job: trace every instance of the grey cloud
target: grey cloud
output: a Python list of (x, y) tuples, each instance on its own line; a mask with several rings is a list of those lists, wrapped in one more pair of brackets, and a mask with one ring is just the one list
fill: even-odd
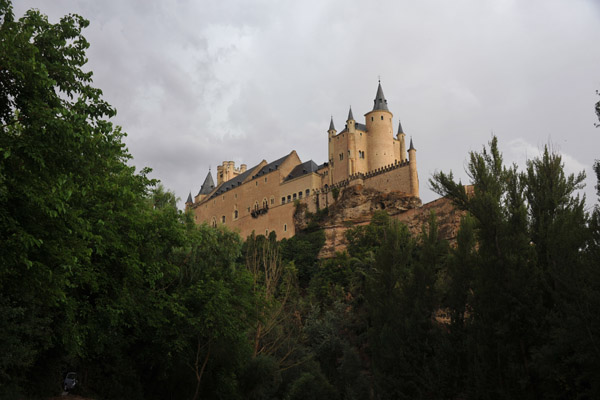
[[(475, 2), (460, 0), (449, 3), (444, 0), (360, 2), (330, 1), (178, 1), (150, 2), (144, 1), (25, 0), (14, 2), (17, 16), (29, 7), (38, 7), (53, 20), (72, 11), (92, 20), (85, 34), (91, 43), (89, 68), (94, 71), (95, 84), (104, 90), (105, 98), (119, 110), (115, 120), (129, 135), (126, 140), (137, 166), (152, 166), (155, 176), (181, 197), (198, 190), (207, 170), (225, 159), (252, 165), (263, 159), (273, 160), (296, 149), (302, 159), (323, 162), (327, 157), (326, 131), (331, 114), (338, 129), (342, 129), (350, 104), (357, 118), (371, 109), (379, 74), (396, 124), (398, 117), (417, 148), (422, 197), (425, 202), (437, 197), (427, 189), (427, 181), (434, 170), (451, 170), (465, 181), (464, 164), (469, 150), (478, 150), (489, 141), (492, 132), (498, 136), (507, 161), (520, 161), (515, 142), (539, 147), (551, 140), (569, 159), (569, 165), (585, 165), (590, 177), (593, 160), (600, 157), (600, 130), (594, 128), (595, 89), (600, 89), (600, 52), (598, 48), (600, 6), (593, 0), (570, 2), (552, 0)], [(595, 199), (592, 177), (588, 178), (588, 200)]]

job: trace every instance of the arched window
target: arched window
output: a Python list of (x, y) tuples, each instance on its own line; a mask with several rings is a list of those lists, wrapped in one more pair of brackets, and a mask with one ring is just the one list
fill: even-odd
[(222, 223), (224, 224), (226, 220), (226, 218), (223, 214), (222, 219)]
[(305, 194), (305, 195), (307, 198), (310, 194), (310, 189), (306, 189)]
[(291, 195), (288, 195), (287, 198), (287, 199), (288, 204), (291, 200)]
[(211, 225), (213, 228), (217, 226), (216, 217), (213, 216), (211, 221)]
[(237, 219), (239, 214), (238, 211), (239, 210), (234, 210), (234, 219)]
[(285, 204), (285, 196), (281, 198), (281, 204)]

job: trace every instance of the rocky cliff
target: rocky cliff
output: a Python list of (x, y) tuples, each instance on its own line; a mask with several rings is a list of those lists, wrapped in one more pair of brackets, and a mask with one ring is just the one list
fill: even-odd
[[(320, 224), (325, 232), (326, 242), (320, 253), (319, 258), (332, 258), (336, 252), (345, 250), (347, 244), (345, 238), (345, 231), (357, 225), (369, 224), (374, 211), (384, 210), (393, 218), (405, 223), (413, 234), (418, 235), (432, 212), (436, 214), (440, 235), (444, 239), (454, 243), (463, 212), (455, 208), (451, 202), (444, 197), (423, 205), (420, 199), (400, 192), (382, 192), (371, 189), (366, 189), (360, 185), (356, 185), (343, 190), (334, 204), (329, 207), (328, 215), (321, 220)], [(306, 228), (309, 219), (305, 208), (299, 207), (294, 217), (297, 231)]]

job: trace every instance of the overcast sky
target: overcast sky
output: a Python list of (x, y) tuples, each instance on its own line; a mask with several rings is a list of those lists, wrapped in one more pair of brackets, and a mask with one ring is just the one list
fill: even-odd
[(364, 122), (363, 115), (372, 109), (379, 75), (396, 128), (399, 117), (405, 132), (415, 143), (423, 203), (439, 197), (429, 189), (428, 181), (435, 170), (452, 171), (466, 183), (465, 165), (469, 150), (479, 150), (496, 134), (506, 161), (524, 166), (526, 159), (536, 156), (546, 143), (561, 153), (568, 172), (587, 171), (587, 205), (596, 202), (592, 165), (600, 156), (600, 128), (595, 128), (594, 103), (600, 99), (594, 92), (600, 88), (600, 0), (452, 0), (396, 1), (154, 0), (13, 0), (17, 18), (28, 8), (38, 8), (54, 22), (67, 13), (77, 13), (91, 21), (84, 34), (90, 43), (88, 68), (94, 72), (94, 84), (103, 90), (105, 99), (119, 111), (114, 121), (129, 135), (125, 140), (137, 168), (152, 167), (152, 175), (181, 198), (180, 207), (190, 191), (196, 195), (210, 167), (215, 174), (216, 166), (226, 159), (252, 166), (264, 159), (271, 162), (295, 149), (303, 161), (312, 159), (319, 164), (327, 160), (327, 131), (331, 114), (339, 132), (344, 126), (350, 104), (358, 122)]

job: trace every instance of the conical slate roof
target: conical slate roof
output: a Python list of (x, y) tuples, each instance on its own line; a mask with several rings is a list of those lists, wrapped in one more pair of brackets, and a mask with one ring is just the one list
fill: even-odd
[(402, 126), (400, 121), (399, 120), (398, 130), (398, 134), (403, 133), (404, 133), (403, 130)]
[(414, 148), (412, 137), (411, 136), (410, 143), (409, 151), (411, 150), (415, 150), (416, 152), (416, 148)]
[(215, 186), (214, 183), (212, 176), (210, 171), (209, 171), (205, 179), (204, 183), (203, 183), (199, 192), (198, 195), (207, 195), (212, 192)]
[(335, 129), (333, 121), (333, 118), (331, 117), (330, 125), (328, 131), (336, 130)]
[(389, 111), (387, 105), (387, 100), (386, 100), (380, 83), (379, 82), (376, 97), (374, 101), (374, 106), (373, 111), (378, 110), (382, 110)]
[(188, 197), (186, 201), (186, 204), (191, 203), (193, 203), (192, 196), (191, 197), (191, 192), (190, 190)]
[(353, 114), (352, 112), (351, 105), (350, 107), (347, 120), (354, 120)]

